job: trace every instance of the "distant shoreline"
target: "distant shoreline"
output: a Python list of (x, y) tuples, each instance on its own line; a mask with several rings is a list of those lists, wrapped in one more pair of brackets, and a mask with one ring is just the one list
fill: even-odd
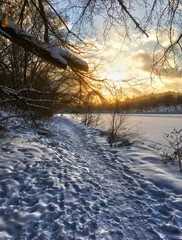
[[(147, 111), (145, 112), (128, 111), (122, 111), (124, 112), (120, 111), (122, 112), (118, 112), (115, 114), (162, 114), (160, 115), (164, 114), (168, 115), (167, 114), (171, 115), (173, 114), (178, 115), (182, 115), (182, 112), (158, 112), (160, 111), (152, 112), (154, 111), (148, 112)], [(112, 112), (94, 112), (94, 114), (112, 114)], [(88, 113), (89, 115), (89, 112)]]
[[(119, 114), (134, 115), (142, 114), (145, 115), (149, 114), (152, 115), (156, 114), (167, 115), (182, 115), (182, 112), (178, 113), (180, 112), (118, 112), (115, 114)], [(93, 112), (77, 113), (72, 112), (74, 113), (63, 112), (65, 113), (57, 113), (60, 114), (112, 114), (112, 112)]]

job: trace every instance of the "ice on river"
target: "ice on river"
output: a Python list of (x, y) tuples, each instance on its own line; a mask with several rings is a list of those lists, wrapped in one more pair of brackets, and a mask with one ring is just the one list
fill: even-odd
[[(89, 239), (110, 240), (114, 239), (135, 240), (182, 239), (182, 190), (181, 186), (182, 176), (174, 165), (168, 168), (160, 163), (159, 156), (152, 150), (148, 148), (132, 146), (123, 148), (110, 148), (105, 137), (100, 134), (99, 130), (86, 127), (67, 119), (56, 117), (47, 125), (50, 131), (40, 130), (13, 130), (0, 137), (0, 240), (8, 239), (17, 240), (32, 239), (36, 240), (61, 239), (70, 240)], [(158, 168), (162, 165), (161, 170)]]

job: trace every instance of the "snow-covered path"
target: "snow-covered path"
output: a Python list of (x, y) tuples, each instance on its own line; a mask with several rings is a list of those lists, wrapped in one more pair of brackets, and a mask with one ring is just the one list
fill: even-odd
[[(76, 124), (66, 119), (56, 118), (48, 124), (52, 132), (25, 130), (13, 131), (13, 137), (0, 138), (1, 153), (0, 162), (0, 240), (7, 239), (15, 239), (19, 240), (28, 239), (97, 239), (135, 240), (182, 239), (182, 193), (173, 193), (164, 188), (160, 188), (133, 169), (129, 165), (135, 158), (136, 152), (132, 152), (132, 147), (123, 151), (109, 147), (104, 137), (100, 135), (100, 131)], [(144, 152), (142, 158), (147, 158)]]

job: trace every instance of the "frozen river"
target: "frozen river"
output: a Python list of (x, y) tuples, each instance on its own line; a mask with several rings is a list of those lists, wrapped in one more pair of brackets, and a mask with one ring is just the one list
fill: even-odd
[[(135, 128), (139, 130), (139, 131), (142, 135), (142, 138), (150, 141), (162, 144), (166, 143), (164, 136), (165, 133), (170, 133), (174, 128), (178, 130), (182, 128), (182, 114), (129, 114), (128, 116), (127, 114), (126, 126), (130, 126)], [(102, 114), (100, 118), (104, 121), (104, 125), (107, 126), (110, 118), (110, 114)]]
[(170, 133), (174, 128), (178, 130), (182, 128), (182, 115), (178, 114), (139, 114), (132, 114), (134, 115), (129, 115), (128, 119), (132, 124), (136, 124), (143, 134), (143, 137), (149, 140), (163, 144), (165, 143), (164, 133)]

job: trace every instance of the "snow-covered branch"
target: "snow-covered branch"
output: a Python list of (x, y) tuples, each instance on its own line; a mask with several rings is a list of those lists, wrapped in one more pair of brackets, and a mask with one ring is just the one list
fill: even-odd
[(13, 42), (24, 48), (25, 50), (34, 54), (38, 56), (44, 60), (60, 68), (66, 69), (67, 66), (83, 71), (88, 71), (88, 64), (84, 61), (67, 51), (67, 50), (48, 44), (42, 42), (28, 33), (24, 31), (15, 24), (15, 23), (8, 19), (8, 24), (5, 28), (1, 26), (2, 22), (2, 13), (0, 13), (0, 34), (9, 39)]
[(50, 94), (50, 92), (40, 91), (33, 88), (25, 88), (17, 90), (11, 88), (1, 85), (0, 84), (0, 89), (5, 90), (10, 93), (17, 95), (20, 95), (18, 94), (29, 92), (41, 94)]
[[(19, 100), (24, 102), (26, 105), (35, 107), (45, 109), (50, 109), (50, 107), (46, 107), (42, 105), (38, 105), (37, 103), (43, 103), (41, 104), (48, 103), (55, 103), (59, 104), (61, 102), (57, 100), (47, 99), (41, 99), (43, 98), (38, 99), (25, 97), (20, 95), (20, 94), (25, 93), (28, 91), (32, 92), (33, 93), (43, 94), (47, 94), (50, 92), (46, 92), (38, 91), (32, 88), (30, 89), (23, 89), (17, 90), (0, 85), (0, 90), (4, 92), (7, 96), (8, 94), (8, 98), (1, 100), (0, 101), (1, 104), (4, 104), (10, 102)], [(33, 102), (34, 104), (31, 103)]]

